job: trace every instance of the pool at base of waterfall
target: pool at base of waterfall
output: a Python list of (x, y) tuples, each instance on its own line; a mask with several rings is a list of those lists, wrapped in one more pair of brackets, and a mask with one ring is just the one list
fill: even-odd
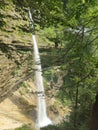
[(48, 126), (49, 125), (53, 125), (53, 122), (47, 117), (37, 122), (37, 127), (41, 128), (44, 127)]

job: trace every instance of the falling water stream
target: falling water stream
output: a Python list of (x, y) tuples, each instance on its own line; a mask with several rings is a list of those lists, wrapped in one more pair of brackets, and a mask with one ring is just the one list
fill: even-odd
[[(34, 52), (35, 66), (35, 76), (36, 80), (37, 94), (37, 125), (39, 128), (44, 127), (50, 124), (52, 124), (52, 121), (48, 118), (46, 110), (46, 108), (45, 95), (43, 82), (42, 71), (40, 57), (38, 48), (35, 34), (32, 34), (32, 37), (34, 45)], [(30, 10), (29, 12), (29, 16), (31, 21), (33, 22), (32, 16)], [(33, 25), (32, 26), (33, 28)]]

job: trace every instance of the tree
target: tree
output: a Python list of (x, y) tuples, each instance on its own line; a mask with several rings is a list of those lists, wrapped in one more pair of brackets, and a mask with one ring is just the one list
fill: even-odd
[[(91, 111), (94, 100), (94, 98), (97, 92), (97, 73), (98, 68), (96, 64), (98, 60), (96, 56), (96, 51), (98, 48), (98, 43), (97, 45), (98, 40), (98, 36), (97, 34), (98, 30), (98, 26), (97, 22), (98, 18), (98, 13), (96, 13), (98, 8), (98, 4), (93, 3), (93, 8), (92, 6), (92, 2), (94, 1), (76, 1), (74, 4), (74, 1), (69, 1), (66, 6), (64, 10), (66, 20), (67, 20), (65, 24), (66, 26), (64, 34), (65, 44), (65, 53), (63, 53), (64, 64), (66, 64), (66, 68), (67, 74), (65, 77), (65, 92), (72, 96), (70, 96), (72, 100), (73, 106), (73, 110), (71, 115), (70, 122), (71, 123), (69, 129), (74, 130), (88, 129), (89, 123), (89, 118), (91, 115)], [(63, 89), (64, 91), (64, 87), (63, 85)], [(97, 53), (98, 55), (98, 50)]]

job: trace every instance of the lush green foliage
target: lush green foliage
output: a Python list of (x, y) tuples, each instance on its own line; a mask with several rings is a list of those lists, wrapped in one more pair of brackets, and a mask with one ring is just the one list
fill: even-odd
[[(89, 0), (87, 4), (86, 1), (82, 3), (78, 1), (76, 2), (78, 3), (69, 2), (67, 5), (66, 9), (64, 10), (65, 16), (67, 20), (66, 25), (71, 28), (70, 30), (66, 29), (65, 28), (64, 37), (65, 41), (66, 41), (64, 45), (65, 47), (65, 53), (63, 54), (64, 60), (65, 65), (66, 63), (66, 68), (67, 74), (65, 77), (65, 90), (67, 97), (69, 97), (72, 101), (73, 110), (70, 117), (70, 122), (66, 125), (65, 126), (67, 130), (80, 130), (84, 129), (87, 130), (90, 122), (89, 118), (91, 114), (92, 105), (94, 101), (95, 96), (97, 92), (97, 71), (98, 69), (96, 65), (98, 63), (98, 59), (95, 54), (98, 54), (97, 47), (98, 49), (98, 34), (97, 36), (98, 28), (98, 23), (97, 25), (98, 17), (98, 13), (94, 13), (98, 11), (98, 5), (93, 3), (93, 7), (92, 8), (92, 4)], [(62, 89), (64, 92), (64, 85)], [(84, 30), (87, 29), (87, 31)]]
[(30, 0), (20, 0), (22, 1), (18, 0), (10, 0), (15, 4), (18, 9), (21, 8), (25, 7), (31, 10), (33, 17), (33, 18), (35, 22), (36, 23), (40, 24), (41, 28), (42, 27), (48, 26), (52, 24), (52, 25), (54, 24), (55, 26), (58, 22), (59, 19), (61, 21), (63, 15), (62, 12), (61, 7), (62, 9), (62, 2), (59, 0), (60, 1), (50, 0), (52, 1), (48, 0), (47, 1), (45, 0), (32, 0), (34, 1)]

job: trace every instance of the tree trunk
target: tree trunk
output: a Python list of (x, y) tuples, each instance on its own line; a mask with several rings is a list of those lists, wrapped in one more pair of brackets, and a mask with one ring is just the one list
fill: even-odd
[(90, 130), (98, 130), (98, 93), (96, 96), (96, 100), (93, 106), (92, 113), (91, 123), (91, 127)]
[(78, 112), (77, 114), (78, 104), (78, 84), (76, 87), (76, 93), (75, 102), (75, 106), (74, 110), (75, 108), (74, 113), (74, 127), (76, 127), (77, 123), (77, 116)]

